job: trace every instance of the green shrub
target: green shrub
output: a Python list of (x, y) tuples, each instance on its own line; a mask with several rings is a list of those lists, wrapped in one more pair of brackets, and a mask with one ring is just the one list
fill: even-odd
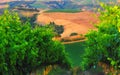
[(36, 27), (34, 26), (38, 24), (35, 23), (36, 19), (36, 18), (38, 14), (34, 14), (33, 16), (29, 17), (28, 17), (21, 15), (20, 20), (23, 22), (21, 23), (26, 23), (24, 22), (29, 21), (29, 23), (30, 23), (32, 27)]
[(53, 41), (52, 39), (54, 36), (53, 30), (47, 27), (41, 27), (37, 26), (34, 28), (32, 28), (29, 22), (22, 23), (20, 20), (19, 16), (15, 13), (14, 12), (10, 13), (10, 12), (6, 10), (3, 15), (0, 16), (0, 36), (1, 34), (0, 41), (0, 75), (28, 75), (32, 72), (31, 71), (36, 69), (42, 66), (46, 66), (52, 64), (59, 64), (60, 66), (64, 66), (67, 68), (71, 67), (70, 66), (70, 64), (67, 58), (66, 51), (65, 53), (64, 47), (61, 43), (57, 41)]
[(78, 35), (78, 33), (74, 33), (76, 32), (72, 33), (69, 35), (72, 36)]
[(51, 26), (56, 34), (56, 36), (61, 36), (60, 33), (61, 35), (64, 31), (64, 27), (62, 25), (58, 25), (53, 22), (50, 22), (49, 26)]
[(71, 42), (71, 40), (67, 38), (63, 38), (62, 37), (61, 42)]
[(97, 62), (102, 62), (108, 64), (110, 66), (114, 67), (115, 71), (116, 70), (120, 69), (120, 30), (119, 32), (120, 26), (120, 7), (118, 6), (108, 6), (104, 4), (101, 4), (103, 8), (102, 8), (103, 10), (101, 12), (100, 19), (100, 23), (96, 26), (98, 29), (97, 31), (93, 30), (89, 32), (86, 36), (87, 38), (86, 45), (86, 49), (84, 54), (83, 55), (83, 61), (81, 63), (81, 67), (84, 69), (86, 69), (94, 66), (99, 63)]

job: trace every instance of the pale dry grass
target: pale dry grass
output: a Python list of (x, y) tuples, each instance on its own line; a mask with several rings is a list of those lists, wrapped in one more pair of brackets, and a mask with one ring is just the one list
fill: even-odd
[(0, 0), (0, 3), (10, 2), (11, 1), (16, 1), (14, 0)]
[(64, 13), (56, 12), (52, 13), (54, 12), (50, 13), (42, 13), (37, 17), (37, 21), (35, 22), (39, 23), (43, 23), (47, 24), (51, 22), (54, 22), (59, 25), (63, 25), (64, 27), (64, 31), (62, 35), (61, 34), (62, 38), (67, 37), (69, 37), (70, 34), (74, 32), (78, 33), (79, 34), (85, 34), (91, 29), (95, 29), (94, 24), (97, 23), (98, 19), (98, 17), (95, 13), (88, 11), (84, 11), (86, 12), (72, 13)]
[(118, 0), (116, 1), (120, 3), (120, 0)]
[(10, 6), (6, 4), (4, 5), (0, 5), (0, 9), (7, 8)]
[[(3, 4), (5, 5), (0, 5), (0, 9), (7, 8), (10, 6), (7, 4)], [(0, 3), (5, 3), (10, 2), (15, 0), (0, 0)]]
[(30, 11), (20, 11), (19, 13), (26, 17), (32, 17), (33, 15), (39, 13), (37, 12), (36, 12), (32, 11), (34, 12)]
[(117, 70), (115, 70), (113, 66), (109, 66), (108, 64), (101, 62), (99, 62), (98, 65), (102, 67), (106, 75), (108, 75), (108, 73), (111, 73), (112, 75), (116, 75), (116, 73), (118, 73), (117, 75), (120, 75), (120, 72), (119, 74)]

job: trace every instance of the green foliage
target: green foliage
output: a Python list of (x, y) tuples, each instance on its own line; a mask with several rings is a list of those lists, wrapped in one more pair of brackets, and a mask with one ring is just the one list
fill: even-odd
[(73, 43), (65, 44), (65, 48), (66, 52), (68, 52), (70, 59), (72, 63), (72, 67), (75, 68), (73, 67), (78, 67), (80, 62), (81, 62), (82, 58), (83, 57), (81, 57), (84, 52), (85, 46), (84, 48), (85, 42), (75, 42), (77, 43)]
[(61, 35), (64, 31), (64, 27), (61, 25), (57, 25), (53, 22), (50, 22), (49, 26), (53, 28), (53, 29), (56, 34), (56, 36), (61, 36), (60, 33)]
[(72, 33), (69, 35), (72, 36), (78, 35), (78, 33), (74, 33), (76, 32)]
[(41, 27), (37, 26), (34, 28), (32, 28), (29, 22), (22, 23), (19, 18), (18, 14), (13, 12), (11, 14), (10, 12), (6, 10), (3, 15), (0, 16), (0, 36), (1, 34), (0, 41), (0, 75), (30, 75), (28, 74), (32, 72), (31, 71), (36, 69), (40, 67), (41, 66), (46, 66), (52, 64), (59, 64), (60, 66), (64, 66), (67, 68), (71, 67), (70, 66), (70, 64), (67, 58), (66, 51), (65, 53), (64, 47), (61, 43), (57, 41), (53, 41), (52, 39), (54, 36), (53, 30), (45, 26), (46, 27)]
[(89, 32), (86, 36), (87, 37), (86, 46), (85, 54), (83, 56), (83, 62), (81, 63), (81, 67), (84, 69), (86, 69), (96, 65), (97, 64), (99, 63), (97, 62), (102, 62), (114, 67), (114, 69), (120, 69), (120, 30), (119, 32), (120, 26), (120, 7), (115, 5), (116, 6), (108, 6), (104, 4), (101, 4), (101, 5), (103, 9), (101, 12), (100, 18), (100, 22), (96, 27), (99, 29), (96, 31), (93, 30)]
[(45, 12), (63, 12), (70, 13), (74, 13), (81, 12), (81, 10), (79, 9), (52, 9)]
[(33, 11), (38, 12), (40, 11), (36, 8), (29, 8), (19, 7), (16, 9), (24, 11), (35, 12)]
[(29, 17), (28, 17), (21, 15), (20, 20), (23, 22), (21, 23), (26, 23), (24, 22), (29, 21), (32, 27), (36, 27), (34, 26), (38, 24), (35, 23), (36, 19), (36, 18), (38, 14), (34, 14), (33, 16)]
[(52, 70), (47, 74), (50, 75), (68, 75), (72, 73), (71, 71), (64, 69), (56, 65), (52, 68)]
[(40, 1), (37, 1), (32, 4), (29, 5), (32, 6), (34, 8), (40, 8), (45, 9), (49, 7)]

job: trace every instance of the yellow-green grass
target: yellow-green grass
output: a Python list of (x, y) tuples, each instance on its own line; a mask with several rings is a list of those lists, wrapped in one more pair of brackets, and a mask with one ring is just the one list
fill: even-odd
[(81, 12), (81, 10), (79, 9), (52, 9), (45, 12), (61, 12), (70, 13), (74, 13)]
[(74, 43), (66, 44), (65, 45), (66, 52), (67, 52), (70, 59), (72, 63), (72, 67), (78, 67), (80, 64), (82, 57), (81, 59), (81, 55), (84, 53), (85, 43), (86, 42), (78, 42)]
[(45, 5), (41, 3), (42, 4), (38, 3), (34, 3), (36, 4), (31, 4), (32, 7), (37, 8), (42, 8), (45, 9), (43, 8), (48, 8), (47, 5)]

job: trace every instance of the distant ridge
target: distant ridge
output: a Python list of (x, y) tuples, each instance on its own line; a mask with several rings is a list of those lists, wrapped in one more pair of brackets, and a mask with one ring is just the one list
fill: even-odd
[(14, 8), (14, 7), (23, 5), (24, 3), (27, 7), (34, 8), (43, 8), (58, 9), (79, 9), (83, 7), (83, 6), (87, 6), (88, 8), (89, 9), (95, 7), (99, 5), (99, 2), (103, 2), (108, 3), (112, 1), (115, 2), (120, 2), (120, 0), (1, 0), (0, 3), (0, 7), (5, 4), (9, 4), (10, 8)]

